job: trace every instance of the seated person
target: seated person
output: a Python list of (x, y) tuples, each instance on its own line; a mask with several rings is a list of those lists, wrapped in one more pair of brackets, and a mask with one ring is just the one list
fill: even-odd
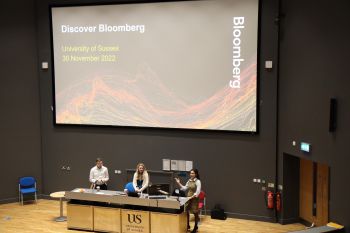
[(148, 187), (149, 181), (149, 176), (144, 164), (143, 163), (139, 163), (136, 168), (136, 170), (133, 177), (133, 186), (135, 190), (135, 192), (140, 193), (141, 193)]
[(89, 181), (91, 182), (91, 189), (96, 189), (94, 188), (100, 187), (101, 190), (107, 190), (107, 183), (109, 179), (108, 168), (104, 166), (103, 167), (103, 162), (101, 158), (97, 158), (96, 161), (96, 166), (92, 167), (90, 171)]
[[(128, 194), (133, 193), (141, 193), (148, 187), (149, 181), (149, 176), (144, 164), (143, 163), (139, 163), (136, 168), (136, 170), (133, 177), (133, 182), (129, 183), (125, 186), (124, 192)], [(132, 188), (131, 186), (132, 184)]]

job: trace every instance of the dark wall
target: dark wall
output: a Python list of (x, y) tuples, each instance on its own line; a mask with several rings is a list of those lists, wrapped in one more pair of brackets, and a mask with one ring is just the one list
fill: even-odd
[(35, 6), (34, 1), (18, 0), (13, 1), (2, 1), (0, 4), (0, 28), (1, 32), (0, 41), (1, 50), (0, 63), (0, 75), (1, 79), (0, 92), (0, 152), (2, 164), (2, 169), (0, 169), (0, 177), (2, 178), (0, 196), (0, 202), (4, 202), (16, 200), (18, 193), (18, 178), (22, 176), (34, 176), (38, 182), (39, 190), (41, 190), (41, 153), (39, 87), (36, 40)]
[[(350, 177), (350, 155), (349, 151), (350, 107), (349, 75), (350, 47), (349, 39), (350, 17), (348, 12), (350, 5), (349, 0), (342, 0), (331, 3), (327, 1), (304, 1), (298, 0), (292, 1), (282, 0), (282, 7), (282, 28), (280, 65), (279, 94), (279, 162), (285, 152), (286, 153), (330, 165), (330, 220), (344, 224), (349, 230), (350, 226), (349, 210), (350, 206), (350, 187), (347, 182)], [(331, 96), (337, 98), (338, 104), (338, 110), (337, 115), (338, 127), (335, 133), (328, 132), (329, 112), (329, 104)], [(312, 143), (312, 153), (304, 154), (298, 149), (301, 141)], [(292, 146), (293, 139), (297, 142), (297, 147)], [(281, 176), (283, 170), (279, 170)]]
[[(200, 170), (203, 186), (208, 196), (207, 202), (210, 209), (214, 204), (219, 203), (233, 216), (271, 220), (275, 219), (273, 213), (266, 209), (261, 188), (252, 182), (253, 178), (263, 178), (270, 182), (274, 182), (275, 176), (276, 143), (277, 91), (276, 69), (268, 72), (262, 67), (259, 72), (260, 94), (260, 100), (259, 135), (197, 131), (144, 129), (130, 128), (66, 127), (53, 125), (53, 114), (51, 110), (52, 100), (51, 64), (49, 72), (40, 72), (40, 85), (43, 152), (43, 178), (45, 194), (61, 190), (68, 190), (78, 187), (89, 187), (88, 181), (89, 169), (94, 165), (96, 157), (102, 156), (110, 172), (109, 188), (121, 190), (125, 182), (125, 174), (117, 175), (112, 172), (116, 169), (134, 168), (138, 161), (143, 161), (150, 170), (161, 170), (162, 158), (193, 160), (195, 166)], [(277, 14), (277, 1), (262, 1), (261, 18), (261, 38), (260, 49), (261, 65), (264, 60), (277, 59), (277, 30), (274, 19)], [(39, 61), (50, 61), (51, 55), (49, 15), (48, 8), (49, 1), (37, 1), (38, 25)], [(70, 172), (59, 169), (64, 165), (68, 165), (72, 168)], [(84, 1), (74, 1), (79, 4)], [(59, 2), (67, 3), (67, 1), (54, 1)]]

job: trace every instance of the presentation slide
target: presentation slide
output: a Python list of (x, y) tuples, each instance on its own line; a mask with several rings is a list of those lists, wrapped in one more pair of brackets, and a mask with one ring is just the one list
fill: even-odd
[(258, 13), (259, 5), (258, 0), (203, 0), (201, 1), (189, 1), (79, 6), (51, 6), (54, 77), (55, 119), (57, 124), (150, 127), (257, 132), (257, 83)]

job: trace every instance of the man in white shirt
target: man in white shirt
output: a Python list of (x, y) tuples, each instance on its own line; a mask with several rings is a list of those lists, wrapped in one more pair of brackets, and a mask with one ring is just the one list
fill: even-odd
[(101, 158), (97, 158), (96, 161), (96, 166), (92, 167), (90, 171), (89, 181), (92, 183), (91, 188), (95, 188), (100, 187), (101, 190), (107, 190), (107, 183), (109, 179), (108, 168), (104, 166), (103, 167), (103, 162)]

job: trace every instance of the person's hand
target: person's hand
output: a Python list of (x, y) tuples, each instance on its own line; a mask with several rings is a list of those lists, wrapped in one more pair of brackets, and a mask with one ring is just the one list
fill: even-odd
[(180, 183), (180, 179), (179, 178), (175, 178), (176, 181), (179, 185)]
[(141, 191), (139, 190), (141, 189), (137, 188), (135, 190), (137, 193)]

